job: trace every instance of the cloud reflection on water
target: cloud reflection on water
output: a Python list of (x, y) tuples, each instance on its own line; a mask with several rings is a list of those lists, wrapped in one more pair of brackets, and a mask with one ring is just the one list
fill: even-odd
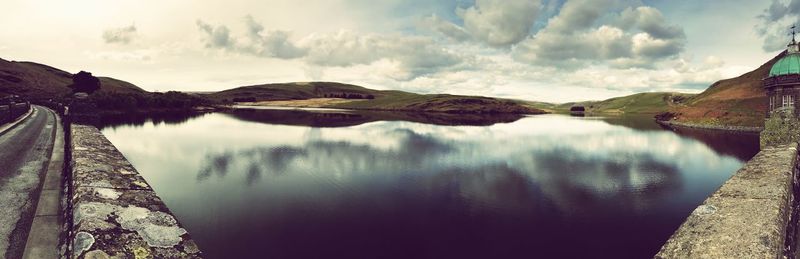
[[(326, 133), (308, 134), (304, 143), (297, 145), (257, 146), (232, 152), (228, 151), (207, 154), (198, 176), (198, 181), (210, 180), (209, 175), (218, 175), (221, 179), (229, 171), (242, 173), (247, 186), (252, 186), (275, 177), (291, 177), (300, 173), (321, 178), (334, 178), (335, 182), (350, 177), (413, 177), (417, 183), (435, 183), (446, 179), (456, 186), (448, 189), (466, 200), (477, 202), (483, 206), (498, 207), (510, 203), (527, 204), (525, 200), (534, 193), (544, 196), (564, 212), (592, 210), (610, 200), (628, 202), (635, 211), (645, 210), (653, 196), (660, 196), (682, 186), (677, 163), (662, 154), (653, 154), (640, 139), (614, 133), (580, 136), (579, 141), (559, 139), (555, 142), (540, 139), (530, 144), (520, 141), (492, 146), (490, 142), (496, 139), (491, 133), (483, 136), (466, 133), (469, 137), (450, 138), (441, 136), (435, 132), (417, 133), (414, 126), (398, 127), (391, 122), (368, 126), (365, 131), (378, 130), (382, 136), (396, 143), (389, 148), (371, 146), (369, 141), (348, 141), (337, 138), (325, 140)], [(529, 195), (503, 195), (503, 190), (520, 190), (520, 184), (526, 188), (520, 192)], [(433, 187), (427, 191), (437, 191)]]
[(266, 247), (274, 257), (296, 257), (361, 252), (378, 257), (382, 251), (424, 252), (426, 247), (458, 247), (459, 254), (491, 258), (498, 251), (535, 250), (542, 254), (565, 252), (563, 244), (579, 243), (620, 252), (620, 256), (652, 254), (689, 212), (741, 165), (746, 153), (710, 143), (743, 141), (737, 137), (707, 138), (701, 133), (687, 137), (636, 122), (634, 127), (621, 126), (625, 121), (610, 124), (600, 119), (559, 116), (536, 116), (489, 126), (443, 126), (401, 121), (374, 121), (346, 127), (323, 128), (256, 123), (221, 114), (211, 114), (179, 124), (148, 124), (105, 128), (103, 133), (126, 155), (182, 221), (209, 256), (251, 256), (252, 247)]

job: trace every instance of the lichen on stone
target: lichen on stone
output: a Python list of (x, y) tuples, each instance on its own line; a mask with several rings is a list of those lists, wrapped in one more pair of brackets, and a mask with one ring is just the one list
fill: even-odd
[(98, 218), (104, 220), (113, 212), (116, 210), (115, 205), (108, 204), (96, 202), (88, 202), (79, 204), (74, 210), (73, 217), (73, 224), (79, 224), (85, 218)]
[(140, 259), (151, 258), (148, 249), (143, 247), (138, 247), (134, 249), (134, 258), (136, 259)]
[(139, 181), (133, 181), (132, 184), (143, 188), (147, 188), (149, 187), (146, 183)]
[(112, 258), (107, 253), (101, 250), (94, 250), (86, 253), (84, 257), (86, 259), (107, 259)]
[(177, 226), (177, 222), (172, 215), (158, 211), (152, 211), (146, 208), (134, 206), (123, 207), (115, 205), (95, 202), (80, 204), (76, 211), (74, 218), (75, 224), (79, 224), (84, 220), (87, 224), (86, 228), (95, 229), (108, 229), (114, 225), (103, 224), (98, 222), (85, 220), (90, 218), (104, 220), (110, 220), (108, 215), (116, 215), (116, 221), (122, 229), (137, 232), (151, 247), (161, 247), (165, 248), (174, 246), (180, 243), (182, 239), (181, 236), (187, 233), (186, 230)]
[(698, 206), (695, 210), (694, 213), (698, 215), (709, 215), (715, 213), (717, 209), (715, 206), (711, 205), (700, 205), (702, 206)]
[(177, 221), (169, 214), (157, 211), (151, 211), (145, 208), (135, 207), (125, 207), (119, 214), (119, 222), (122, 228), (127, 230), (136, 231), (151, 247), (161, 247), (165, 248), (174, 246), (180, 243), (182, 235), (187, 234), (186, 230), (177, 226)]
[(95, 188), (96, 193), (102, 198), (107, 199), (115, 200), (119, 198), (122, 193), (113, 189), (105, 188)]
[(92, 245), (94, 244), (95, 240), (92, 234), (85, 232), (80, 232), (75, 235), (73, 246), (73, 252), (76, 257), (91, 248)]
[(172, 247), (179, 244), (182, 239), (181, 236), (187, 233), (185, 229), (174, 226), (162, 226), (150, 224), (142, 226), (141, 230), (137, 230), (151, 247), (158, 247), (167, 248)]
[(114, 187), (111, 182), (110, 182), (107, 180), (98, 180), (100, 181), (95, 181), (89, 184), (93, 187), (106, 188), (112, 188)]

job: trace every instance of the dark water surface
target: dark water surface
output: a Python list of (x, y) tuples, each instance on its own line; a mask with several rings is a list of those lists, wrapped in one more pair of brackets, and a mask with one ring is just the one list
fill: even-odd
[(651, 258), (690, 212), (758, 151), (758, 136), (701, 131), (672, 131), (662, 129), (648, 118), (583, 118), (555, 115), (490, 117), (418, 114), (315, 111), (240, 110), (231, 112), (109, 121), (102, 132), (126, 155), (182, 222), (209, 258), (525, 258), (564, 257)]

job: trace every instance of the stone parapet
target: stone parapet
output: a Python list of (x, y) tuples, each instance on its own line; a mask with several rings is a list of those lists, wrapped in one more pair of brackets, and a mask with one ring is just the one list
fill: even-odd
[(193, 240), (160, 198), (130, 163), (98, 129), (92, 126), (80, 125), (71, 125), (71, 172), (69, 182), (66, 186), (64, 205), (67, 222), (65, 226), (67, 233), (62, 249), (66, 258), (200, 258), (202, 254)]
[(660, 250), (654, 258), (782, 258), (786, 252), (786, 243), (787, 230), (794, 205), (795, 171), (797, 164), (797, 144), (775, 146), (765, 148), (754, 157), (718, 190), (697, 207)]

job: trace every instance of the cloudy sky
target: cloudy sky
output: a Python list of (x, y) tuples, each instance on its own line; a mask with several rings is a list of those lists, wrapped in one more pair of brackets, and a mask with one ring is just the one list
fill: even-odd
[(424, 93), (472, 94), (555, 102), (600, 99), (639, 92), (658, 91), (699, 92), (717, 80), (736, 76), (755, 68), (780, 52), (788, 41), (788, 27), (800, 20), (800, 0), (735, 0), (719, 1), (679, 0), (276, 0), (73, 0), (3, 0), (3, 14), (0, 19), (0, 59), (40, 62), (73, 72), (83, 70), (128, 81), (151, 91), (209, 91), (262, 83), (298, 81), (339, 81), (379, 89), (396, 89)]

